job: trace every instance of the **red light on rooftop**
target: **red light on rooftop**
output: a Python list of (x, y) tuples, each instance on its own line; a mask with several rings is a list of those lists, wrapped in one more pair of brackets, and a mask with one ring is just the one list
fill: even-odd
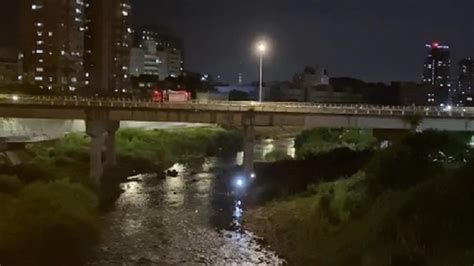
[(437, 42), (435, 42), (435, 44), (434, 42), (432, 46), (435, 48), (439, 48), (440, 44)]

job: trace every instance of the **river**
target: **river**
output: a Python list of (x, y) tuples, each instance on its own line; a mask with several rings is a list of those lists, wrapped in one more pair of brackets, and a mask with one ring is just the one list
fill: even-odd
[[(242, 153), (233, 158), (228, 159), (216, 158), (206, 158), (204, 164), (197, 166), (188, 166), (177, 164), (173, 167), (179, 173), (177, 177), (168, 177), (160, 179), (153, 175), (139, 175), (129, 178), (130, 182), (122, 184), (124, 192), (116, 203), (116, 208), (102, 216), (104, 227), (101, 243), (88, 265), (256, 265), (281, 265), (285, 262), (268, 248), (260, 244), (259, 238), (241, 227), (241, 218), (245, 208), (242, 202), (247, 184), (234, 184), (235, 176), (228, 170), (241, 162)], [(284, 150), (290, 155), (294, 155), (294, 142), (291, 138), (280, 140), (264, 140), (257, 143), (255, 150), (256, 160), (262, 160), (271, 150)]]

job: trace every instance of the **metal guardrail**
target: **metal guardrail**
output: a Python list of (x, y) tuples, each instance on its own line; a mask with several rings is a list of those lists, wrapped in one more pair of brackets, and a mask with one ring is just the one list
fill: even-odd
[(30, 105), (41, 106), (81, 107), (110, 108), (130, 108), (153, 109), (180, 110), (233, 111), (248, 111), (253, 110), (259, 112), (302, 113), (352, 115), (389, 116), (401, 116), (420, 115), (426, 117), (474, 117), (474, 108), (447, 107), (449, 108), (416, 106), (391, 106), (359, 104), (331, 104), (309, 103), (285, 102), (265, 102), (219, 101), (202, 101), (196, 100), (180, 103), (159, 103), (143, 99), (121, 98), (93, 98), (81, 97), (27, 96), (22, 96), (8, 97), (0, 98), (0, 105), (11, 105), (26, 106)]

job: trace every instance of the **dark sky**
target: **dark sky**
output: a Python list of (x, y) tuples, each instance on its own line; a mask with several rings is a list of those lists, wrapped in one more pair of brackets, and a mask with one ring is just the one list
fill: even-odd
[[(457, 0), (453, 1), (441, 0), (368, 0), (132, 0), (134, 7), (134, 25), (157, 24), (170, 26), (185, 39), (187, 69), (216, 75), (220, 73), (225, 81), (236, 82), (238, 72), (243, 72), (245, 81), (256, 80), (258, 72), (257, 58), (252, 49), (254, 41), (260, 36), (266, 36), (272, 43), (271, 52), (267, 59), (265, 72), (267, 80), (283, 80), (291, 78), (295, 72), (301, 71), (305, 65), (318, 65), (327, 67), (331, 76), (350, 76), (372, 81), (417, 80), (421, 73), (425, 43), (438, 40), (451, 46), (455, 62), (462, 57), (474, 56), (474, 0)], [(7, 8), (1, 8), (0, 13), (0, 44), (14, 44), (16, 14)], [(18, 0), (1, 0), (14, 6)]]

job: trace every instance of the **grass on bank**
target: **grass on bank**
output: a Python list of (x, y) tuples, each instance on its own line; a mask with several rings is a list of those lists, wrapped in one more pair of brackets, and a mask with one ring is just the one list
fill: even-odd
[[(237, 152), (241, 148), (242, 138), (239, 133), (222, 129), (217, 127), (210, 127), (206, 128), (193, 128), (169, 130), (160, 130), (146, 131), (139, 129), (123, 129), (118, 131), (116, 139), (117, 155), (121, 164), (138, 171), (156, 170), (163, 170), (178, 162), (186, 163), (193, 160), (202, 159), (207, 156), (225, 155)], [(67, 177), (75, 181), (87, 184), (87, 178), (89, 166), (89, 148), (90, 138), (84, 134), (68, 134), (64, 138), (49, 142), (28, 145), (27, 150), (32, 154), (33, 160), (14, 170), (23, 179), (38, 179), (43, 180), (48, 179), (53, 180)]]
[(33, 159), (25, 164), (14, 167), (1, 166), (0, 173), (0, 264), (13, 265), (80, 265), (84, 252), (98, 241), (100, 230), (97, 220), (98, 208), (104, 201), (113, 201), (120, 193), (118, 186), (122, 174), (125, 178), (129, 171), (161, 171), (175, 163), (198, 159), (203, 160), (206, 156), (231, 153), (240, 149), (241, 137), (238, 133), (212, 127), (186, 129), (145, 131), (138, 129), (130, 129), (120, 130), (117, 135), (117, 148), (120, 168), (109, 177), (104, 178), (105, 185), (99, 190), (88, 178), (89, 161), (88, 148), (91, 139), (84, 134), (70, 134), (59, 140), (28, 145), (27, 149)]
[(470, 265), (474, 259), (474, 245), (472, 240), (474, 236), (474, 199), (473, 168), (468, 170), (470, 176), (458, 175), (448, 178), (439, 178), (416, 186), (406, 190), (390, 191), (372, 199), (367, 192), (367, 179), (362, 172), (346, 180), (322, 184), (304, 195), (295, 197), (289, 200), (271, 203), (266, 207), (249, 211), (246, 217), (246, 227), (258, 234), (264, 236), (274, 249), (288, 259), (291, 265), (315, 265), (328, 266), (351, 265), (377, 266), (390, 265), (411, 265), (415, 266), (430, 265), (448, 266), (453, 265)]
[(470, 265), (474, 260), (474, 190), (474, 160), (460, 164), (471, 157), (463, 138), (458, 138), (446, 133), (426, 132), (422, 134), (410, 135), (401, 142), (384, 151), (378, 152), (369, 164), (359, 173), (349, 178), (311, 186), (306, 192), (284, 200), (275, 201), (263, 207), (246, 212), (245, 223), (247, 228), (264, 237), (274, 249), (288, 260), (290, 265), (312, 265), (331, 266), (348, 265), (377, 266)]
[(295, 139), (296, 157), (300, 159), (306, 159), (319, 154), (328, 152), (335, 149), (345, 147), (355, 150), (364, 150), (371, 149), (376, 145), (376, 140), (373, 136), (371, 130), (345, 129), (339, 129), (317, 128), (315, 129), (305, 130)]
[[(70, 265), (79, 265), (81, 259), (91, 244), (97, 243), (99, 235), (99, 228), (96, 218), (98, 202), (97, 196), (82, 185), (65, 180), (60, 180), (52, 182), (36, 182), (28, 184), (22, 182), (13, 176), (0, 176), (0, 211), (1, 215), (0, 224), (0, 263), (7, 265), (60, 265), (66, 263)], [(71, 259), (77, 261), (71, 263)]]

